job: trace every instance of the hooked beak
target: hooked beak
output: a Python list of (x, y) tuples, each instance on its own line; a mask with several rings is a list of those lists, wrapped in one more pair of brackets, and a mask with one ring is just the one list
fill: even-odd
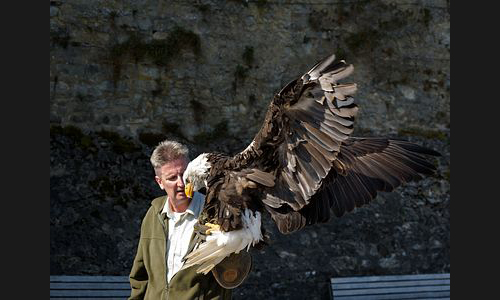
[(193, 188), (193, 184), (191, 183), (187, 183), (185, 186), (185, 193), (188, 198), (193, 198), (193, 192), (194, 194)]

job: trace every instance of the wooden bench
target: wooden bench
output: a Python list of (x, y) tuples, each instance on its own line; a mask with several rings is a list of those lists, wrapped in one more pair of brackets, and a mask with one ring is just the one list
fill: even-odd
[[(450, 273), (439, 274), (399, 275), (377, 276), (363, 276), (331, 278), (331, 287), (334, 300), (350, 300), (354, 299), (363, 300), (402, 299), (450, 299)], [(128, 276), (85, 276), (77, 275), (75, 276), (65, 275), (63, 276), (50, 276), (50, 299), (69, 299), (73, 300), (78, 299), (121, 299), (119, 300), (127, 299), (130, 294), (130, 286)]]
[(360, 300), (405, 299), (450, 299), (450, 273), (442, 274), (397, 275), (379, 276), (365, 276), (347, 277), (331, 278), (331, 287), (334, 300), (349, 300), (353, 299)]
[(63, 276), (50, 276), (50, 299), (69, 299), (73, 300), (78, 299), (107, 299), (121, 299), (119, 300), (127, 299), (130, 295), (131, 290), (128, 276), (84, 276), (78, 275), (72, 276), (67, 275)]

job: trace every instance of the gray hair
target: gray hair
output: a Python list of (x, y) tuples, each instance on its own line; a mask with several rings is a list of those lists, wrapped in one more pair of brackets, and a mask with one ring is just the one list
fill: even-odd
[(158, 175), (159, 169), (164, 165), (175, 160), (182, 158), (186, 159), (186, 161), (189, 161), (189, 149), (184, 145), (178, 142), (169, 140), (164, 140), (157, 145), (153, 152), (151, 156), (150, 161), (154, 169), (156, 174)]

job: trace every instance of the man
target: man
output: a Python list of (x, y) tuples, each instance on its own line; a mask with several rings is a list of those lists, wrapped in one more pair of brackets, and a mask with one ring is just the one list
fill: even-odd
[(186, 254), (193, 241), (193, 226), (202, 210), (204, 202), (204, 196), (198, 193), (194, 194), (192, 200), (185, 195), (184, 184), (182, 177), (189, 160), (187, 147), (177, 142), (167, 140), (160, 143), (154, 150), (150, 160), (156, 174), (155, 179), (161, 189), (165, 191), (167, 195), (154, 199), (142, 222), (140, 238), (137, 251), (129, 277), (132, 290), (130, 299), (152, 299), (156, 300), (171, 299), (231, 299), (231, 290), (223, 288), (218, 284), (211, 271), (206, 275), (195, 273), (197, 265), (180, 271), (183, 264), (182, 259)]

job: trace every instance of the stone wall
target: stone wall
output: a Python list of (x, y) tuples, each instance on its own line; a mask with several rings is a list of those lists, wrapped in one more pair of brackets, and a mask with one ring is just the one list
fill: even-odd
[(50, 15), (51, 231), (51, 274), (128, 274), (135, 252), (141, 219), (152, 198), (161, 194), (154, 182), (148, 159), (153, 146), (163, 138), (176, 138), (190, 147), (192, 157), (204, 151), (218, 150), (233, 153), (246, 147), (261, 124), (269, 101), (283, 85), (304, 73), (318, 60), (333, 52), (355, 66), (349, 81), (357, 82), (359, 90), (355, 98), (360, 107), (354, 135), (383, 135), (410, 139), (440, 151), (444, 155), (435, 161), (439, 168), (436, 176), (400, 188), (394, 193), (381, 195), (370, 205), (344, 217), (288, 236), (279, 235), (270, 221), (265, 221), (275, 241), (263, 252), (255, 253), (254, 269), (247, 281), (235, 292), (238, 299), (253, 297), (281, 299), (300, 298), (305, 295), (321, 299), (329, 277), (347, 275), (449, 272), (449, 226), (450, 60), (450, 17), (448, 1), (293, 1), (240, 0), (226, 1), (126, 1), (50, 1)]
[(449, 129), (449, 15), (447, 2), (369, 1), (307, 1), (102, 1), (75, 0), (71, 1), (51, 1), (51, 54), (50, 73), (51, 121), (63, 125), (72, 124), (84, 129), (95, 130), (105, 129), (136, 137), (142, 132), (153, 133), (173, 131), (193, 142), (203, 133), (208, 134), (218, 127), (227, 128), (227, 133), (247, 141), (258, 128), (270, 99), (283, 85), (301, 75), (320, 59), (333, 52), (356, 66), (351, 79), (359, 84), (358, 100), (361, 110), (358, 120), (358, 128), (394, 133), (411, 129), (440, 131)]

